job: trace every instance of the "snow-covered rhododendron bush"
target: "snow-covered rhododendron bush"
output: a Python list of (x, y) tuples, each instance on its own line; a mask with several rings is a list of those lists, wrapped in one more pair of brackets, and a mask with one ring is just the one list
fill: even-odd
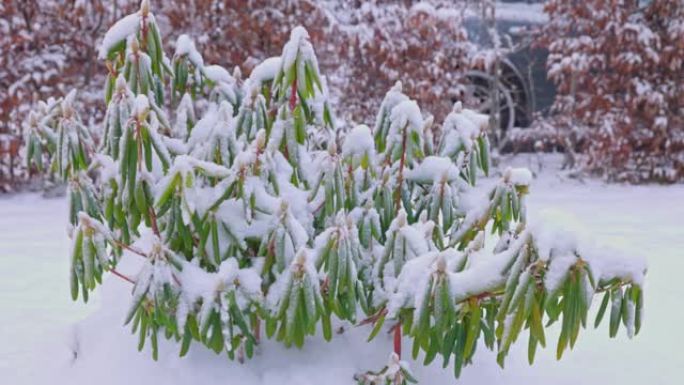
[[(621, 257), (613, 251), (578, 245), (569, 237), (529, 223), (525, 210), (532, 176), (527, 169), (509, 169), (487, 189), (475, 188), (478, 178), (489, 173), (488, 117), (455, 104), (435, 138), (431, 119), (424, 119), (417, 103), (404, 94), (399, 82), (385, 96), (372, 128), (362, 124), (342, 133), (327, 98), (327, 87), (305, 29), (295, 28), (280, 54), (256, 66), (247, 79), (204, 61), (190, 38), (181, 35), (170, 58), (162, 49), (161, 35), (147, 1), (142, 2), (140, 10), (116, 22), (104, 37), (99, 53), (108, 70), (104, 93), (107, 109), (101, 131), (89, 129), (73, 106), (75, 94), (39, 106), (28, 118), (27, 155), (38, 166), (47, 155), (51, 171), (69, 183), (71, 251), (71, 295), (85, 301), (107, 275), (130, 282), (130, 308), (122, 317), (139, 339), (138, 350), (148, 345), (156, 360), (160, 338), (176, 341), (182, 357), (193, 343), (240, 361), (251, 358), (261, 341), (272, 338), (293, 349), (306, 349), (307, 339), (332, 339), (332, 320), (373, 326), (368, 340), (383, 332), (394, 333), (394, 347), (386, 366), (348, 375), (361, 384), (398, 384), (416, 381), (402, 355), (422, 356), (426, 365), (437, 359), (452, 366), (456, 377), (472, 360), (479, 341), (495, 352), (502, 367), (513, 342), (525, 339), (531, 363), (538, 348), (553, 344), (558, 358), (575, 345), (581, 329), (607, 318), (611, 338), (623, 327), (630, 337), (641, 328), (645, 263)], [(134, 275), (117, 272), (117, 265), (125, 258), (139, 259), (142, 267)], [(553, 323), (562, 323), (559, 341), (549, 341), (544, 330)], [(586, 319), (594, 298), (601, 303), (595, 322)], [(402, 336), (413, 344), (402, 348)]]

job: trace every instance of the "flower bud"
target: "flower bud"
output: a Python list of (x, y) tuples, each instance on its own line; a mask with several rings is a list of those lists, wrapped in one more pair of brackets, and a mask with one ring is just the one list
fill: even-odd
[(256, 145), (258, 150), (261, 151), (265, 148), (266, 142), (266, 133), (264, 129), (260, 129), (257, 133), (256, 138)]
[(140, 12), (143, 17), (144, 17), (148, 16), (150, 9), (150, 7), (149, 0), (142, 0), (141, 3), (140, 8)]

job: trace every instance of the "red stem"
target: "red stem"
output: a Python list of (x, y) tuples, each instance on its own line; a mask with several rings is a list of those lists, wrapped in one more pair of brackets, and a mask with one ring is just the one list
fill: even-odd
[[(368, 324), (377, 322), (379, 318), (387, 314), (387, 309), (383, 306), (378, 312), (371, 316), (361, 321), (357, 326), (360, 326)], [(327, 277), (325, 283), (327, 284)]]
[(135, 284), (135, 281), (134, 281), (130, 278), (120, 273), (116, 270), (115, 269), (111, 269), (110, 272), (114, 275), (132, 284)]
[(146, 48), (147, 38), (147, 31), (148, 27), (147, 22), (147, 16), (143, 16), (142, 19), (142, 31), (141, 35), (142, 39), (140, 42), (141, 49), (145, 49)]
[(291, 110), (294, 110), (296, 105), (297, 97), (297, 91), (296, 84), (297, 86), (297, 81), (296, 76), (292, 83), (290, 99), (289, 104)]
[(115, 239), (112, 239), (112, 243), (120, 247), (130, 251), (142, 257), (143, 257), (147, 258), (147, 254), (139, 250), (138, 249), (126, 244)]
[(401, 342), (401, 323), (397, 323), (397, 324), (394, 328), (394, 336), (393, 340), (394, 352), (400, 359), (401, 357), (401, 349), (402, 351)]
[(149, 212), (151, 223), (152, 228), (154, 233), (157, 237), (161, 237), (160, 234), (157, 222), (157, 218), (156, 213), (153, 207), (149, 207)]

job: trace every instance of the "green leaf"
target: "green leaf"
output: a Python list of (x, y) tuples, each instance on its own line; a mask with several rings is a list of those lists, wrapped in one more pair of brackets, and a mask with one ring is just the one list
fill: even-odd
[(454, 346), (453, 352), (455, 357), (454, 364), (454, 375), (457, 379), (459, 377), (465, 360), (464, 348), (466, 336), (465, 337), (466, 331), (466, 327), (460, 327), (458, 333), (457, 338), (457, 342)]
[(467, 328), (466, 339), (464, 347), (463, 353), (466, 357), (470, 357), (473, 352), (473, 349), (476, 341), (479, 336), (480, 331), (481, 309), (478, 303), (474, 301), (470, 303), (470, 316), (467, 320)]
[(567, 334), (568, 330), (564, 328), (561, 331), (558, 342), (557, 347), (556, 356), (557, 360), (560, 360), (565, 349), (567, 345), (568, 339), (568, 338)]
[(533, 364), (536, 351), (538, 345), (538, 341), (532, 333), (531, 332), (529, 336), (528, 349), (528, 362), (531, 366)]
[(306, 132), (305, 128), (306, 122), (302, 109), (298, 104), (294, 110), (293, 115), (294, 113), (294, 121), (295, 137), (298, 144), (304, 144), (306, 139)]
[(440, 347), (440, 343), (439, 338), (435, 332), (432, 332), (430, 338), (429, 347), (426, 353), (423, 364), (428, 365), (434, 360)]
[(489, 177), (489, 142), (486, 134), (478, 137), (478, 144), (479, 148), (478, 150), (480, 165), (485, 175)]
[(119, 52), (124, 50), (126, 46), (126, 39), (123, 39), (117, 43), (112, 46), (107, 53), (107, 60), (112, 61), (116, 57)]
[(461, 323), (454, 323), (446, 334), (444, 340), (442, 344), (442, 349), (441, 353), (444, 359), (443, 362), (443, 369), (448, 365), (451, 354), (454, 349), (455, 340), (459, 332), (460, 327)]
[(151, 336), (152, 356), (154, 361), (158, 361), (158, 346), (157, 331), (157, 327), (155, 324), (151, 329), (152, 331)]
[[(79, 289), (78, 282), (78, 268), (82, 262), (82, 254), (83, 232), (78, 230), (72, 253), (71, 280), (71, 296), (74, 301), (78, 299), (78, 293)], [(85, 282), (82, 282), (82, 285), (85, 285)]]
[(147, 331), (149, 324), (150, 321), (148, 316), (145, 312), (144, 310), (139, 310), (140, 316), (140, 330), (138, 344), (138, 351), (141, 351), (143, 349), (144, 345), (147, 335)]
[(622, 304), (623, 299), (622, 292), (622, 288), (611, 289), (611, 297), (612, 301), (610, 319), (609, 332), (609, 336), (612, 338), (616, 336), (621, 318)]
[(171, 178), (169, 182), (164, 189), (157, 202), (155, 206), (159, 209), (164, 206), (173, 195), (177, 186), (180, 182), (180, 175), (176, 174), (173, 178)]
[(270, 318), (267, 318), (265, 323), (266, 329), (265, 327), (266, 335), (269, 339), (270, 338), (274, 335), (275, 331), (276, 331), (277, 323), (276, 319), (272, 318), (268, 317)]
[(209, 340), (208, 345), (214, 352), (218, 354), (223, 350), (224, 346), (224, 339), (222, 331), (222, 327), (220, 319), (217, 313), (213, 312), (211, 317), (213, 321), (212, 324), (212, 332)]
[(332, 337), (332, 334), (331, 319), (329, 311), (327, 311), (323, 313), (322, 318), (322, 324), (323, 336), (326, 341), (330, 341)]
[(641, 328), (642, 320), (641, 322), (642, 317), (643, 307), (643, 292), (641, 288), (637, 286), (633, 286), (634, 291), (636, 299), (635, 300), (636, 305), (635, 306), (635, 335), (638, 334)]
[(599, 325), (605, 314), (610, 298), (610, 291), (606, 291), (606, 292), (603, 297), (601, 304), (594, 323), (594, 327), (597, 328)]
[(541, 305), (535, 302), (532, 306), (531, 316), (530, 321), (530, 333), (534, 336), (535, 340), (539, 342), (543, 348), (546, 344), (545, 339), (545, 335), (542, 322), (542, 314), (540, 308)]

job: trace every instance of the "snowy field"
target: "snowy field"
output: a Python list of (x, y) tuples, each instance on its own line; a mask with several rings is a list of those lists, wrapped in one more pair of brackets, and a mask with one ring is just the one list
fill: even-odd
[[(284, 356), (285, 347), (267, 341), (255, 358), (242, 365), (212, 353), (200, 346), (194, 346), (186, 358), (177, 358), (178, 346), (162, 344), (159, 362), (152, 361), (149, 352), (138, 353), (135, 348), (137, 341), (122, 324), (130, 287), (126, 282), (111, 277), (88, 305), (70, 302), (68, 283), (68, 242), (65, 235), (66, 203), (64, 199), (45, 200), (33, 193), (0, 199), (0, 317), (0, 384), (82, 384), (95, 382), (99, 384), (183, 384), (192, 382), (206, 384), (298, 384), (353, 384), (352, 373), (368, 369), (377, 369), (383, 365), (391, 348), (390, 335), (378, 338), (371, 344), (365, 344), (369, 329), (349, 327), (331, 343), (309, 338), (301, 351), (294, 349)], [(495, 355), (480, 346), (473, 365), (464, 370), (459, 384), (597, 384), (601, 383), (638, 384), (680, 384), (684, 382), (682, 343), (684, 339), (682, 300), (684, 293), (681, 276), (684, 268), (684, 186), (637, 186), (605, 185), (597, 181), (584, 182), (561, 180), (554, 171), (546, 170), (533, 184), (529, 204), (529, 216), (575, 231), (582, 239), (592, 239), (634, 254), (644, 254), (649, 260), (645, 308), (646, 319), (640, 335), (630, 342), (622, 330), (616, 339), (609, 340), (606, 321), (599, 330), (583, 330), (574, 351), (565, 352), (562, 362), (555, 361), (555, 339), (559, 330), (552, 328), (553, 346), (537, 352), (537, 362), (530, 368), (527, 363), (527, 332), (508, 357), (506, 370), (499, 369), (495, 362)], [(410, 363), (421, 384), (455, 384), (451, 371), (442, 369), (437, 359), (432, 366), (425, 368), (420, 362)], [(518, 158), (518, 163), (526, 163), (526, 158)]]

